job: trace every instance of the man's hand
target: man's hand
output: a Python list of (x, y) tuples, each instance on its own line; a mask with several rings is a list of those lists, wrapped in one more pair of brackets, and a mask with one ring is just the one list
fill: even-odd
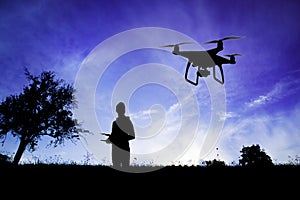
[(106, 140), (100, 140), (106, 142), (107, 144), (111, 144), (111, 141), (108, 139), (104, 139)]

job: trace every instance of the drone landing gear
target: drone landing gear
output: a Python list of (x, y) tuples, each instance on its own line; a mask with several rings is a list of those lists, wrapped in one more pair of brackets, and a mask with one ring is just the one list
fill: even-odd
[(221, 84), (224, 84), (224, 77), (223, 70), (221, 65), (218, 65), (219, 68), (221, 73), (222, 80), (218, 79), (216, 75), (216, 69), (215, 71), (216, 66), (213, 67), (213, 76), (215, 80)]
[[(190, 83), (196, 86), (198, 85), (199, 77), (207, 77), (209, 75), (209, 71), (206, 72), (206, 71), (202, 69), (202, 72), (199, 71), (201, 71), (198, 66), (198, 69), (196, 77), (196, 81), (194, 82), (188, 79), (188, 74), (191, 63), (189, 62), (188, 62), (186, 67), (185, 76), (185, 80)], [(215, 80), (221, 84), (224, 84), (224, 75), (223, 70), (221, 65), (218, 65), (221, 75), (221, 80), (217, 77), (216, 72), (216, 66), (213, 67), (213, 76)], [(202, 73), (204, 74), (201, 74)]]
[(196, 86), (198, 85), (198, 83), (199, 75), (201, 78), (201, 74), (197, 72), (197, 75), (196, 82), (194, 82), (188, 79), (188, 72), (191, 64), (192, 63), (188, 62), (186, 67), (185, 76), (185, 80), (190, 83)]

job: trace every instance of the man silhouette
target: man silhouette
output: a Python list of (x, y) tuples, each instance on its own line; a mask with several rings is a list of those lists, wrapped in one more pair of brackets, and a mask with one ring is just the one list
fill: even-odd
[(135, 131), (132, 123), (129, 117), (125, 115), (125, 105), (123, 102), (119, 102), (116, 106), (116, 111), (118, 115), (118, 116), (114, 122), (113, 120), (112, 126), (112, 130), (110, 136), (106, 139), (106, 143), (111, 143), (112, 145), (112, 152), (111, 152), (113, 167), (118, 168), (124, 168), (129, 167), (130, 161), (130, 150), (129, 141), (135, 139)]

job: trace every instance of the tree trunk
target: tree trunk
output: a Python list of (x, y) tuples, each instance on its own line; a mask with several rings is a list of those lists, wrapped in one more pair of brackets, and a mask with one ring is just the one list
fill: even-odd
[(18, 165), (19, 162), (22, 156), (22, 155), (24, 152), (28, 143), (23, 139), (21, 139), (20, 144), (17, 151), (15, 156), (14, 157), (13, 163), (14, 165)]

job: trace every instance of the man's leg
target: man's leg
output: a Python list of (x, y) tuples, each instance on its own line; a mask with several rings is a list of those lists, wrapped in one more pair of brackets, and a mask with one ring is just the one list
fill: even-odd
[(122, 167), (121, 166), (121, 158), (122, 156), (120, 150), (117, 146), (113, 145), (112, 146), (112, 159), (113, 167), (118, 168)]
[(130, 152), (128, 151), (122, 150), (122, 167), (124, 168), (125, 167), (129, 167), (130, 165)]

